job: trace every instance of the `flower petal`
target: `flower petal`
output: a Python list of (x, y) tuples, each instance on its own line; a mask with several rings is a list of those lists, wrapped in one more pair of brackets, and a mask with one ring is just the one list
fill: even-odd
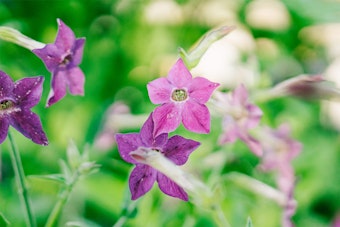
[(73, 47), (73, 53), (72, 60), (71, 64), (74, 66), (78, 66), (81, 63), (83, 55), (83, 51), (85, 42), (85, 38), (78, 38), (80, 39), (76, 39), (76, 40)]
[(2, 116), (1, 115), (0, 122), (0, 143), (1, 145), (6, 138), (8, 133), (9, 123), (8, 119)]
[(165, 78), (159, 78), (157, 79), (152, 81), (147, 84), (147, 88), (149, 97), (152, 103), (155, 104), (161, 104), (170, 102), (171, 93), (174, 86)]
[(116, 136), (115, 137), (118, 148), (119, 153), (123, 160), (129, 163), (131, 163), (136, 164), (137, 162), (128, 154), (131, 154), (129, 153), (138, 149), (138, 147), (142, 146), (142, 142), (139, 134), (137, 133), (129, 133), (127, 134), (116, 134)]
[(42, 125), (40, 119), (38, 115), (28, 110), (22, 109), (24, 110), (14, 111), (10, 114), (10, 123), (11, 125), (25, 136), (30, 139), (34, 142), (41, 145), (48, 145), (48, 141), (46, 136), (43, 130)]
[(15, 82), (13, 93), (17, 101), (21, 107), (31, 108), (32, 107), (38, 104), (41, 98), (42, 91), (43, 87), (42, 86), (44, 81), (44, 77), (43, 76), (40, 76), (36, 77), (24, 78)]
[(248, 104), (247, 103), (246, 108), (248, 112), (248, 119), (246, 121), (245, 128), (248, 129), (253, 128), (258, 125), (259, 122), (263, 114), (262, 110), (257, 106), (252, 104)]
[(195, 100), (199, 103), (203, 104), (207, 102), (211, 96), (213, 91), (220, 85), (218, 83), (214, 83), (210, 81), (205, 78), (201, 77), (197, 77), (193, 79), (188, 89), (189, 94), (190, 98), (194, 99)]
[(183, 108), (182, 115), (182, 119), (184, 127), (189, 130), (196, 133), (209, 133), (210, 131), (210, 114), (208, 108), (204, 105), (196, 102), (192, 100), (188, 100), (185, 104)]
[(57, 18), (58, 27), (58, 31), (57, 36), (55, 41), (55, 45), (60, 49), (66, 51), (71, 49), (76, 39), (74, 33), (62, 20), (58, 19)]
[(231, 143), (235, 142), (238, 137), (238, 132), (239, 128), (237, 124), (233, 118), (230, 116), (228, 115), (223, 118), (222, 126), (223, 130), (223, 134), (220, 136), (219, 141), (220, 144)]
[(166, 145), (164, 146), (163, 151), (164, 155), (172, 161), (177, 165), (181, 165), (185, 164), (188, 159), (189, 155), (201, 144), (199, 142), (181, 137), (182, 136), (175, 135), (169, 139)]
[(168, 75), (168, 80), (174, 85), (179, 88), (187, 87), (191, 81), (192, 80), (192, 76), (188, 69), (186, 67), (182, 59), (180, 58), (171, 69)]
[(164, 133), (168, 133), (174, 131), (180, 124), (182, 119), (181, 116), (181, 110), (182, 106), (177, 104), (169, 103), (156, 107), (153, 113), (154, 127), (154, 136), (156, 137), (161, 134)]
[(188, 196), (186, 192), (173, 181), (162, 173), (158, 172), (157, 175), (157, 180), (159, 187), (163, 193), (164, 193), (170, 196), (178, 198), (185, 201), (188, 201)]
[(51, 89), (48, 97), (47, 106), (51, 106), (53, 104), (57, 102), (61, 99), (66, 95), (66, 88), (68, 80), (67, 79), (67, 74), (64, 69), (63, 71), (56, 70), (56, 72), (52, 74)]
[(154, 127), (153, 117), (151, 116), (153, 115), (152, 112), (142, 127), (140, 132), (140, 136), (142, 141), (145, 146), (153, 148), (160, 147), (161, 147), (167, 142), (168, 134), (166, 133), (161, 134), (155, 138), (153, 135)]
[(130, 199), (135, 200), (147, 193), (152, 187), (156, 179), (157, 175), (157, 171), (150, 167), (146, 165), (138, 164), (133, 170), (131, 173), (129, 180), (129, 185), (132, 197)]
[(47, 44), (46, 46), (40, 49), (35, 49), (31, 51), (40, 58), (44, 63), (49, 72), (53, 72), (59, 65), (62, 60), (63, 51), (59, 49), (58, 48), (56, 45), (52, 44)]
[(76, 67), (69, 69), (64, 73), (67, 73), (67, 80), (66, 82), (69, 88), (71, 94), (76, 95), (84, 95), (84, 89), (85, 77), (83, 72), (79, 67)]
[(13, 80), (4, 72), (2, 71), (0, 71), (0, 100), (8, 98), (12, 95), (12, 93), (14, 86)]
[(249, 148), (254, 154), (258, 156), (262, 156), (263, 152), (263, 150), (260, 142), (258, 141), (247, 133), (245, 132), (241, 133), (240, 132), (239, 138), (245, 143), (246, 143)]
[(242, 84), (239, 85), (239, 86), (235, 88), (232, 94), (233, 98), (232, 96), (233, 102), (234, 104), (243, 106), (246, 105), (248, 98), (248, 93), (244, 85)]

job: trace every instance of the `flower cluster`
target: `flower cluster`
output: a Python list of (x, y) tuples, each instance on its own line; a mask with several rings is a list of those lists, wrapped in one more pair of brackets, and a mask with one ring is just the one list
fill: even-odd
[[(78, 66), (81, 62), (82, 58), (85, 38), (76, 39), (72, 30), (58, 18), (58, 33), (54, 44), (44, 44), (30, 38), (11, 28), (5, 27), (0, 27), (0, 39), (15, 43), (24, 47), (30, 50), (44, 62), (47, 68), (52, 74), (51, 90), (47, 102), (47, 107), (61, 100), (65, 96), (67, 87), (72, 95), (83, 95), (85, 78), (83, 72)], [(32, 112), (30, 109), (39, 103), (41, 96), (44, 77), (40, 76), (29, 78), (24, 78), (14, 83), (10, 77), (4, 72), (0, 71), (0, 119), (1, 123), (0, 134), (0, 144), (4, 141), (7, 135), (9, 125), (11, 125), (32, 141), (41, 145), (47, 145), (48, 141), (42, 127), (39, 116)]]

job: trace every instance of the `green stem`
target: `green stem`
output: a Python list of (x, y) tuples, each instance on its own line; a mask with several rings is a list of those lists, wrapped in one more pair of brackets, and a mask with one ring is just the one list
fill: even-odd
[(21, 200), (24, 205), (26, 220), (26, 222), (27, 226), (31, 227), (35, 227), (36, 225), (33, 215), (28, 196), (27, 186), (26, 186), (24, 170), (23, 169), (21, 160), (19, 152), (16, 147), (12, 136), (10, 132), (8, 132), (8, 135), (11, 146), (11, 159), (15, 174), (16, 182), (17, 180), (18, 189), (18, 193)]
[(79, 176), (79, 172), (77, 170), (74, 174), (72, 182), (68, 183), (62, 192), (60, 193), (59, 198), (47, 220), (45, 227), (50, 227), (57, 226), (57, 221), (60, 215), (63, 208), (66, 203), (73, 188), (73, 187), (78, 180)]
[(215, 215), (215, 219), (218, 224), (218, 226), (223, 227), (230, 227), (230, 225), (220, 205), (218, 205), (220, 204), (216, 205), (212, 208), (212, 212), (213, 211)]

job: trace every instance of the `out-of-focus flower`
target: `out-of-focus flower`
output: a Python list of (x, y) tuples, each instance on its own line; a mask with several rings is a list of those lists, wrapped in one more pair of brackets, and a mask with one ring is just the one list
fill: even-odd
[(145, 114), (135, 115), (130, 112), (130, 108), (125, 104), (121, 102), (114, 102), (107, 110), (104, 117), (101, 131), (97, 135), (94, 142), (94, 146), (101, 151), (105, 151), (111, 149), (115, 144), (115, 135), (121, 130), (140, 128), (143, 123), (144, 123), (148, 116)]
[(82, 60), (85, 38), (76, 39), (72, 30), (59, 19), (58, 20), (58, 33), (54, 43), (45, 45), (43, 48), (31, 50), (44, 62), (46, 67), (52, 74), (51, 89), (47, 104), (49, 106), (57, 102), (65, 96), (67, 87), (72, 95), (84, 95), (84, 85), (85, 79), (84, 74), (78, 66)]
[(4, 72), (0, 71), (0, 144), (5, 140), (8, 133), (9, 124), (15, 128), (25, 136), (34, 142), (41, 145), (47, 145), (48, 141), (42, 127), (39, 116), (32, 112), (30, 109), (39, 103), (42, 92), (42, 86), (44, 79), (42, 76), (21, 79), (14, 83), (10, 77)]
[(275, 171), (277, 174), (277, 181), (278, 189), (284, 194), (286, 198), (286, 202), (282, 204), (284, 209), (282, 217), (282, 226), (287, 227), (292, 227), (293, 225), (291, 219), (295, 212), (296, 208), (296, 203), (293, 196), (294, 192), (295, 184), (295, 177), (294, 170), (292, 166), (292, 160), (301, 152), (302, 146), (298, 141), (296, 141), (290, 137), (290, 128), (286, 125), (282, 125), (276, 130), (268, 128), (264, 128), (262, 131), (261, 144), (263, 148), (263, 154), (261, 162), (260, 167), (263, 171)]
[(173, 131), (183, 122), (184, 127), (189, 130), (198, 133), (210, 133), (210, 114), (208, 108), (204, 105), (209, 99), (213, 92), (219, 85), (218, 83), (214, 83), (202, 77), (193, 78), (189, 71), (185, 66), (181, 58), (179, 59), (170, 71), (167, 78), (159, 78), (148, 83), (147, 87), (149, 96), (152, 103), (157, 104), (163, 104), (155, 108), (153, 115), (154, 125), (155, 123), (154, 132), (155, 136)]
[(223, 129), (223, 133), (219, 139), (220, 144), (228, 143), (232, 143), (239, 139), (246, 143), (254, 154), (259, 156), (263, 153), (260, 145), (258, 141), (249, 134), (249, 130), (257, 126), (262, 116), (262, 112), (260, 108), (255, 105), (250, 103), (248, 99), (248, 93), (246, 89), (242, 83), (230, 94), (225, 94), (220, 92), (216, 92), (216, 99), (214, 103), (218, 111), (222, 113), (223, 117), (223, 121), (222, 125)]
[(335, 87), (331, 82), (326, 80), (322, 75), (316, 75), (312, 76), (306, 75), (299, 75), (299, 76), (291, 78), (280, 83), (271, 89), (270, 96), (275, 97), (285, 96), (289, 95), (298, 97), (306, 99), (323, 99), (340, 100), (340, 90)]
[(172, 180), (163, 173), (158, 171), (145, 163), (140, 153), (142, 150), (151, 150), (159, 152), (176, 165), (181, 165), (185, 164), (189, 156), (200, 144), (200, 143), (193, 140), (186, 139), (180, 136), (174, 136), (168, 139), (168, 133), (163, 133), (157, 136), (154, 136), (154, 124), (152, 114), (151, 114), (141, 129), (140, 133), (117, 134), (116, 139), (119, 152), (123, 160), (136, 165), (131, 174), (129, 180), (129, 185), (133, 200), (137, 199), (149, 191), (156, 180), (162, 192), (170, 196), (178, 198), (186, 201), (188, 200), (188, 196), (186, 192)]

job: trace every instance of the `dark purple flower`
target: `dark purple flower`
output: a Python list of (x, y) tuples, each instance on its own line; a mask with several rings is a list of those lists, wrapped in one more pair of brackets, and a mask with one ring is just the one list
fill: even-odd
[(137, 199), (149, 191), (156, 180), (162, 192), (170, 196), (178, 198), (187, 201), (188, 197), (187, 193), (173, 181), (162, 173), (153, 168), (152, 167), (137, 161), (131, 155), (131, 153), (141, 148), (151, 149), (159, 152), (167, 158), (177, 165), (181, 165), (185, 164), (189, 156), (200, 144), (200, 143), (193, 140), (186, 139), (177, 135), (168, 139), (168, 133), (163, 133), (156, 137), (153, 136), (154, 124), (152, 116), (154, 114), (151, 114), (141, 129), (140, 133), (116, 134), (116, 140), (119, 152), (121, 156), (125, 161), (136, 165), (131, 174), (129, 180), (129, 185), (133, 200)]
[(72, 30), (59, 19), (58, 20), (58, 33), (55, 42), (51, 44), (48, 44), (44, 47), (40, 49), (34, 49), (33, 52), (40, 58), (41, 58), (47, 68), (52, 74), (51, 89), (47, 104), (49, 106), (57, 102), (65, 96), (68, 87), (70, 93), (74, 95), (84, 95), (84, 86), (85, 78), (83, 72), (78, 66), (82, 62), (83, 51), (85, 39), (83, 38), (76, 39)]
[(179, 59), (170, 71), (167, 78), (159, 78), (150, 82), (147, 86), (149, 96), (152, 103), (161, 105), (156, 108), (153, 115), (153, 119), (155, 123), (155, 127), (154, 132), (156, 136), (162, 133), (167, 133), (175, 130), (180, 124), (182, 121), (185, 128), (193, 132), (200, 133), (210, 133), (210, 114), (208, 109), (205, 104), (209, 99), (211, 97), (212, 93), (219, 85), (218, 83), (214, 83), (202, 77), (198, 77), (192, 78), (191, 74), (184, 64), (182, 59)]
[(0, 71), (0, 144), (5, 140), (8, 133), (9, 124), (11, 125), (28, 138), (34, 142), (41, 145), (47, 145), (48, 141), (42, 127), (39, 116), (32, 112), (30, 109), (39, 103), (42, 92), (42, 85), (44, 80), (43, 76), (27, 78), (24, 78), (15, 82), (4, 72)]

